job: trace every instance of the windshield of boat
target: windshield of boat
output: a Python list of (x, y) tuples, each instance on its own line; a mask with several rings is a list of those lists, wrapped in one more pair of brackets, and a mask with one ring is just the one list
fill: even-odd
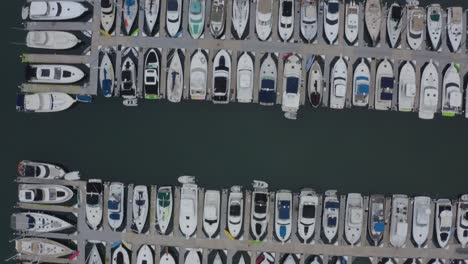
[(299, 83), (299, 79), (296, 77), (288, 77), (286, 83), (286, 92), (290, 94), (297, 94), (298, 90)]
[(331, 13), (337, 13), (339, 10), (339, 3), (333, 2), (332, 2), (328, 4), (328, 12)]
[(178, 9), (178, 4), (177, 0), (168, 0), (168, 11), (177, 11)]
[(215, 86), (215, 92), (217, 93), (222, 92), (220, 93), (225, 93), (227, 89), (226, 87), (227, 79), (226, 77), (215, 77), (215, 82), (214, 88)]
[(315, 216), (315, 205), (304, 205), (303, 208), (302, 217), (307, 218), (314, 218)]
[(283, 11), (282, 15), (287, 17), (291, 17), (292, 13), (292, 2), (286, 1), (284, 1), (283, 4)]

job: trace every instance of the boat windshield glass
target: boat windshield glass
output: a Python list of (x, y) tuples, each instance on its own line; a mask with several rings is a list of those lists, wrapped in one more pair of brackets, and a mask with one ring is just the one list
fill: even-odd
[(177, 0), (168, 0), (168, 11), (177, 11), (178, 9), (178, 4)]
[(328, 4), (328, 12), (333, 13), (337, 13), (339, 10), (339, 3), (333, 2), (332, 2)]
[(339, 209), (340, 206), (338, 202), (333, 202), (329, 201), (325, 203), (325, 208), (328, 209)]
[(315, 216), (315, 209), (316, 211), (315, 205), (304, 205), (303, 208), (302, 217), (307, 218), (314, 218)]
[(287, 17), (291, 17), (292, 13), (292, 2), (286, 1), (284, 1), (283, 4), (283, 11), (282, 15)]
[(438, 22), (440, 18), (440, 15), (437, 13), (432, 13), (430, 16), (431, 21), (433, 21)]
[(297, 77), (288, 77), (286, 83), (286, 92), (289, 93), (293, 94), (297, 94), (298, 90), (299, 80)]
[(261, 88), (267, 90), (273, 90), (274, 88), (274, 86), (275, 82), (273, 80), (263, 79), (261, 83)]
[(214, 86), (217, 93), (222, 92), (220, 93), (225, 93), (227, 89), (226, 88), (227, 78), (223, 77), (215, 77), (215, 82), (214, 80), (215, 85)]

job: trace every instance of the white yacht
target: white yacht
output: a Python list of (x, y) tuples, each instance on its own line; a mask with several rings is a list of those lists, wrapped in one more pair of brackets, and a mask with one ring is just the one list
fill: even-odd
[(404, 65), (400, 70), (399, 79), (398, 86), (399, 84), (398, 99), (398, 105), (399, 111), (406, 112), (410, 112), (414, 110), (414, 107), (417, 90), (416, 81), (416, 73), (414, 65), (411, 61), (406, 61)]
[(452, 52), (457, 52), (460, 47), (462, 38), (463, 25), (462, 22), (463, 12), (463, 8), (461, 7), (451, 7), (447, 9), (447, 33)]
[(267, 40), (271, 35), (272, 31), (272, 24), (273, 0), (257, 0), (256, 5), (256, 32), (259, 39), (263, 41)]
[(367, 0), (365, 6), (365, 22), (367, 30), (374, 46), (376, 45), (380, 35), (381, 22), (382, 16), (382, 10), (380, 2), (380, 0)]
[(370, 72), (368, 64), (366, 63), (366, 59), (362, 58), (360, 63), (359, 63), (354, 71), (353, 86), (353, 106), (357, 106), (364, 107), (368, 105), (369, 99), (370, 76)]
[(237, 239), (240, 237), (243, 226), (244, 206), (243, 193), (240, 186), (232, 186), (230, 190), (228, 201), (227, 229), (232, 236)]
[(167, 32), (168, 33), (170, 37), (176, 37), (178, 34), (181, 27), (182, 13), (182, 0), (167, 0), (166, 22), (166, 26)]
[(343, 109), (345, 104), (346, 97), (347, 83), (347, 65), (345, 59), (341, 56), (335, 63), (331, 74), (330, 87), (330, 108), (335, 109)]
[(329, 190), (325, 192), (324, 205), (322, 216), (322, 224), (323, 232), (325, 236), (326, 240), (325, 242), (329, 244), (333, 243), (337, 235), (338, 228), (339, 222), (339, 217), (340, 203), (338, 199), (336, 190)]
[(259, 84), (260, 89), (259, 94), (259, 105), (271, 106), (276, 103), (276, 96), (277, 76), (277, 72), (276, 63), (272, 56), (273, 56), (270, 52), (262, 63), (261, 62), (259, 77)]
[(70, 49), (78, 45), (82, 41), (73, 34), (68, 32), (60, 31), (28, 31), (26, 38), (26, 46), (30, 48), (44, 49), (59, 50), (65, 50)]
[(43, 179), (63, 179), (66, 174), (65, 170), (59, 166), (52, 164), (47, 163), (37, 162), (27, 160), (23, 160), (18, 163), (17, 170), (18, 174), (22, 177), (33, 177)]
[(99, 69), (99, 79), (101, 91), (102, 95), (107, 98), (112, 97), (114, 92), (115, 78), (115, 74), (113, 64), (108, 53), (109, 52), (104, 52), (101, 61)]
[(278, 240), (284, 243), (284, 242), (288, 241), (291, 235), (292, 223), (292, 195), (291, 191), (287, 190), (280, 190), (276, 192), (275, 205), (275, 235)]
[(176, 264), (176, 262), (174, 258), (171, 253), (167, 252), (165, 253), (161, 256), (159, 264)]
[(433, 50), (438, 50), (439, 47), (441, 42), (442, 26), (442, 9), (440, 5), (441, 4), (436, 3), (428, 6), (427, 9), (426, 19), (428, 34), (430, 39), (430, 43)]
[(325, 36), (327, 40), (330, 44), (334, 44), (334, 43), (337, 39), (337, 38), (339, 31), (339, 10), (340, 4), (338, 0), (329, 0), (328, 3), (324, 4), (324, 26)]
[(139, 8), (139, 1), (135, 0), (127, 0), (123, 2), (122, 16), (125, 32), (125, 34), (129, 36), (133, 34), (133, 31), (132, 31), (134, 23), (137, 17)]
[(26, 78), (28, 82), (35, 83), (60, 84), (70, 84), (75, 83), (79, 81), (84, 78), (85, 74), (82, 70), (75, 66), (68, 65), (50, 64), (30, 64), (26, 66)]
[(226, 13), (225, 0), (212, 0), (211, 6), (210, 21), (210, 31), (214, 38), (221, 38), (224, 33), (225, 26), (226, 20)]
[(250, 10), (250, 1), (248, 0), (235, 0), (233, 1), (232, 12), (232, 25), (238, 37), (238, 39), (243, 39), (243, 37), (245, 33), (246, 28), (249, 22)]
[(313, 107), (316, 108), (321, 104), (322, 98), (323, 88), (324, 90), (323, 83), (323, 79), (321, 66), (317, 60), (315, 60), (312, 65), (310, 70), (309, 71), (308, 86), (309, 92), (308, 90), (309, 100), (310, 102)]
[(69, 188), (65, 186), (60, 185), (44, 184), (20, 184), (19, 189), (18, 198), (20, 202), (26, 203), (49, 204), (60, 204), (69, 201), (74, 195), (73, 191)]
[(111, 182), (109, 189), (109, 193), (107, 206), (107, 210), (108, 214), (107, 213), (108, 221), (109, 225), (114, 231), (120, 228), (123, 222), (124, 215), (125, 211), (124, 209), (125, 207), (124, 202), (125, 204), (124, 193), (124, 184), (116, 182)]
[(354, 44), (356, 41), (358, 36), (359, 24), (359, 7), (354, 0), (351, 0), (350, 2), (346, 4), (345, 15), (346, 19), (345, 24), (345, 36), (347, 40), (350, 44)]
[(181, 59), (179, 55), (179, 50), (175, 49), (171, 60), (170, 61), (169, 68), (167, 72), (167, 97), (170, 102), (177, 103), (181, 102), (184, 85), (184, 76)]
[(101, 0), (101, 16), (100, 14), (102, 28), (106, 33), (110, 34), (114, 24), (116, 11), (117, 9), (115, 6), (115, 2), (112, 0)]
[(112, 264), (130, 264), (130, 257), (128, 252), (126, 248), (121, 244), (113, 251), (112, 256)]
[(403, 10), (401, 6), (397, 3), (396, 2), (392, 3), (389, 9), (387, 17), (387, 32), (389, 40), (390, 46), (390, 47), (395, 48), (400, 40), (400, 36), (402, 28), (402, 22)]
[(206, 56), (203, 51), (199, 49), (193, 55), (191, 59), (190, 72), (190, 98), (193, 100), (205, 100), (207, 91), (207, 74), (208, 69)]
[(41, 238), (20, 238), (15, 241), (15, 245), (16, 251), (20, 254), (37, 258), (41, 259), (42, 258), (57, 258), (69, 255), (73, 253), (71, 249), (64, 245), (55, 241), (49, 239)]
[(253, 239), (258, 241), (262, 240), (266, 234), (268, 224), (269, 210), (269, 200), (268, 185), (266, 182), (258, 181), (254, 181), (253, 184), (254, 191), (252, 193), (252, 200), (251, 213), (250, 226), (252, 237)]
[(97, 247), (97, 244), (93, 243), (91, 250), (87, 258), (87, 264), (103, 264), (103, 262), (101, 256)]
[(137, 264), (147, 264), (154, 263), (154, 259), (152, 250), (150, 246), (146, 245), (142, 245), (139, 249), (137, 255), (137, 259), (136, 257)]
[(431, 215), (432, 206), (431, 205), (431, 198), (424, 196), (418, 196), (414, 198), (413, 211), (412, 235), (417, 247), (423, 247), (426, 242), (428, 238), (429, 231), (429, 227)]
[(313, 237), (315, 232), (315, 225), (318, 217), (317, 210), (319, 199), (316, 193), (311, 189), (305, 188), (301, 190), (299, 198), (299, 206), (297, 224), (297, 233), (300, 239), (305, 243), (309, 243)]
[(187, 249), (188, 252), (186, 253), (185, 258), (184, 264), (201, 264), (201, 261), (200, 256), (198, 251), (194, 249)]
[(220, 222), (220, 192), (217, 190), (206, 190), (204, 199), (203, 218), (203, 229), (205, 233), (208, 238), (214, 238), (217, 234), (219, 230)]
[(294, 29), (294, 1), (292, 0), (279, 0), (278, 28), (280, 40), (287, 42), (292, 36)]
[(216, 55), (214, 59), (213, 66), (212, 93), (212, 97), (213, 103), (218, 104), (225, 104), (229, 103), (231, 90), (231, 59), (230, 54), (224, 49), (219, 51)]
[(461, 79), (458, 70), (453, 62), (446, 71), (444, 77), (443, 81), (442, 102), (442, 116), (452, 117), (461, 114), (463, 110), (463, 90), (461, 84)]
[(407, 41), (411, 49), (416, 50), (420, 50), (424, 38), (425, 18), (425, 14), (423, 8), (419, 7), (408, 7), (407, 10)]
[(160, 4), (160, 0), (145, 0), (145, 8), (144, 6), (145, 12), (145, 20), (147, 28), (147, 30), (149, 34), (147, 35), (152, 35), (153, 32), (158, 19), (159, 13)]
[(347, 241), (352, 245), (356, 245), (360, 241), (363, 225), (363, 216), (364, 212), (363, 199), (362, 195), (358, 193), (349, 193), (347, 196), (346, 208), (345, 225), (345, 236)]
[(156, 49), (149, 49), (146, 54), (145, 58), (144, 67), (143, 79), (144, 83), (143, 82), (144, 93), (145, 99), (149, 99), (151, 100), (159, 98), (160, 94), (160, 63), (158, 54)]
[(195, 183), (195, 178), (190, 176), (182, 176), (177, 180), (183, 184), (181, 189), (179, 219), (179, 224), (180, 230), (183, 236), (187, 238), (191, 237), (195, 233), (197, 226), (198, 197), (198, 187)]
[(385, 197), (382, 195), (372, 195), (369, 200), (369, 208), (368, 225), (367, 229), (374, 246), (378, 246), (381, 242), (383, 238), (383, 234), (385, 230)]
[(282, 110), (286, 118), (291, 119), (296, 119), (297, 113), (299, 109), (300, 103), (300, 93), (302, 78), (302, 68), (301, 59), (298, 55), (294, 54), (285, 59), (284, 65), (283, 80)]
[(437, 69), (432, 59), (425, 67), (422, 73), (421, 80), (420, 102), (418, 116), (422, 119), (433, 119), (434, 115), (437, 110), (438, 101), (439, 93), (439, 78), (438, 74)]
[(252, 102), (253, 98), (253, 93), (254, 71), (254, 67), (252, 57), (245, 51), (240, 57), (237, 64), (237, 98), (238, 102), (244, 103), (248, 103)]
[(132, 206), (133, 212), (133, 223), (132, 230), (139, 234), (143, 232), (148, 217), (149, 203), (149, 199), (148, 190), (146, 186), (142, 185), (138, 185), (134, 187), (133, 192)]
[(137, 73), (137, 66), (136, 62), (138, 59), (138, 54), (135, 48), (128, 48), (122, 53), (122, 58), (123, 64), (122, 62), (121, 81), (122, 79), (120, 90), (120, 96), (127, 100), (136, 99)]
[(397, 248), (400, 248), (404, 246), (408, 233), (408, 210), (409, 200), (406, 195), (393, 195), (392, 200), (391, 222), (390, 225), (390, 241), (391, 245)]
[(458, 202), (457, 213), (457, 223), (456, 225), (457, 235), (458, 240), (464, 249), (467, 244), (468, 244), (468, 194), (463, 194), (460, 198)]
[(376, 110), (390, 110), (392, 105), (392, 101), (394, 94), (394, 72), (392, 63), (387, 59), (383, 59), (379, 64), (377, 68), (376, 74), (375, 95), (375, 106), (374, 106)]
[(317, 19), (318, 21), (317, 4), (317, 0), (305, 0), (301, 2), (301, 18), (300, 23), (302, 36), (310, 43), (315, 38), (317, 34), (318, 28)]
[(53, 232), (57, 232), (74, 227), (69, 223), (59, 218), (48, 214), (43, 213), (25, 212), (20, 213), (13, 213), (11, 216), (11, 226), (14, 230), (26, 232), (35, 232), (40, 233)]
[(101, 179), (89, 179), (86, 185), (86, 221), (89, 227), (93, 230), (97, 230), (100, 225), (102, 221), (103, 215), (103, 185)]
[(168, 228), (170, 224), (172, 218), (173, 206), (173, 202), (172, 186), (163, 186), (158, 188), (157, 195), (156, 211), (157, 225), (161, 234), (165, 235), (169, 232)]
[(71, 107), (76, 101), (76, 100), (67, 94), (58, 92), (42, 92), (44, 93), (26, 94), (18, 94), (16, 101), (16, 109), (20, 112), (31, 112), (40, 113), (57, 112), (65, 110)]
[(438, 243), (439, 247), (443, 248), (447, 247), (453, 232), (452, 219), (454, 215), (451, 201), (448, 199), (438, 199), (436, 202), (435, 225), (436, 235), (436, 239)]
[(205, 0), (190, 0), (189, 9), (189, 18), (188, 16), (189, 22), (189, 31), (192, 37), (192, 38), (197, 39), (202, 35), (204, 31), (205, 15)]
[(32, 20), (53, 20), (58, 21), (69, 20), (77, 18), (83, 15), (83, 14), (89, 10), (81, 3), (73, 1), (32, 1), (23, 6), (22, 12), (22, 16), (23, 20), (29, 19)]

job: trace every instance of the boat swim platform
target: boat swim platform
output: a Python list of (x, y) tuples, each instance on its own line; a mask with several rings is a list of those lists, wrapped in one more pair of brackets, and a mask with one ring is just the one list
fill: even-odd
[[(302, 243), (297, 236), (297, 218), (299, 194), (293, 193), (293, 213), (291, 239), (287, 242), (282, 243), (276, 240), (273, 234), (275, 198), (274, 192), (270, 192), (269, 201), (270, 205), (269, 220), (266, 238), (261, 242), (251, 240), (250, 233), (250, 214), (252, 194), (250, 190), (244, 190), (244, 203), (243, 236), (238, 240), (231, 240), (222, 230), (226, 228), (227, 214), (228, 189), (221, 190), (220, 230), (216, 238), (208, 239), (202, 230), (203, 204), (205, 189), (199, 186), (198, 207), (198, 225), (194, 237), (187, 238), (181, 234), (178, 224), (178, 218), (180, 207), (180, 186), (175, 186), (174, 193), (172, 232), (168, 235), (160, 235), (156, 229), (156, 193), (158, 186), (154, 185), (148, 186), (150, 202), (149, 225), (145, 234), (135, 234), (131, 227), (132, 211), (133, 183), (126, 186), (126, 203), (123, 230), (117, 232), (110, 229), (107, 218), (107, 202), (109, 191), (109, 183), (104, 183), (103, 221), (99, 230), (91, 230), (86, 223), (85, 207), (86, 187), (86, 181), (49, 180), (18, 177), (17, 183), (58, 184), (73, 187), (77, 190), (78, 203), (69, 211), (66, 206), (18, 203), (17, 210), (73, 213), (77, 217), (76, 232), (72, 234), (52, 233), (35, 233), (21, 232), (21, 236), (30, 236), (54, 239), (65, 239), (74, 241), (77, 245), (77, 249), (80, 253), (75, 261), (83, 264), (86, 257), (84, 252), (87, 243), (98, 241), (106, 246), (106, 259), (111, 260), (111, 245), (119, 241), (123, 241), (130, 246), (132, 259), (136, 258), (137, 251), (141, 245), (151, 245), (155, 253), (155, 263), (159, 263), (160, 253), (167, 247), (177, 248), (179, 255), (179, 263), (183, 263), (183, 253), (187, 249), (192, 248), (201, 249), (203, 257), (202, 264), (208, 264), (207, 254), (214, 250), (221, 250), (232, 256), (239, 251), (245, 251), (249, 253), (251, 260), (251, 264), (255, 263), (256, 256), (262, 252), (274, 253), (276, 261), (284, 254), (296, 254), (300, 259), (300, 264), (308, 257), (312, 255), (318, 255), (323, 256), (323, 261), (334, 256), (342, 256), (347, 257), (349, 262), (358, 257), (369, 257), (373, 263), (377, 263), (380, 258), (404, 259), (417, 258), (426, 264), (430, 259), (461, 260), (468, 260), (468, 248), (462, 248), (453, 234), (447, 248), (438, 248), (433, 238), (435, 204), (432, 200), (432, 211), (430, 219), (428, 243), (422, 248), (416, 248), (411, 239), (413, 201), (411, 197), (408, 209), (408, 221), (409, 227), (406, 242), (404, 248), (395, 248), (390, 245), (390, 224), (391, 198), (386, 196), (385, 231), (381, 245), (376, 247), (371, 245), (367, 238), (367, 221), (369, 212), (368, 207), (369, 196), (363, 196), (364, 202), (363, 228), (360, 242), (356, 245), (352, 246), (347, 243), (344, 237), (344, 230), (346, 195), (339, 195), (340, 203), (339, 225), (337, 239), (334, 244), (327, 244), (321, 239), (323, 198), (320, 194), (317, 209), (317, 214), (314, 237), (310, 243)], [(63, 263), (61, 258), (46, 260), (52, 263)], [(228, 264), (232, 264), (232, 259), (228, 258)], [(454, 216), (453, 223), (457, 220)], [(456, 206), (455, 200), (452, 206)]]

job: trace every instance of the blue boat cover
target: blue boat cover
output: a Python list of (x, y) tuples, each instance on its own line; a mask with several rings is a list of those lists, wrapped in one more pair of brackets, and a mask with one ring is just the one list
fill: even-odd
[(16, 103), (16, 109), (19, 111), (24, 111), (24, 103), (25, 95), (23, 94), (17, 94)]
[(381, 80), (381, 88), (384, 89), (384, 88), (393, 89), (394, 85), (394, 78), (390, 77), (382, 77)]
[(369, 94), (369, 85), (365, 84), (359, 84), (358, 87), (358, 94)]
[(169, 0), (168, 3), (168, 10), (171, 11), (177, 11), (178, 7), (178, 3), (177, 0)]
[(111, 213), (109, 216), (110, 219), (113, 220), (119, 220), (120, 218), (120, 214), (116, 213)]
[(101, 84), (102, 92), (104, 96), (108, 96), (111, 95), (112, 81), (113, 80), (108, 79), (104, 79)]
[(385, 227), (384, 222), (376, 222), (374, 225), (374, 230), (377, 232), (384, 232)]
[(200, 14), (201, 12), (201, 3), (199, 2), (193, 2), (190, 7), (190, 12), (193, 14)]
[(381, 92), (380, 98), (381, 100), (385, 100), (389, 101), (392, 100), (393, 95), (394, 94), (390, 93), (383, 92), (382, 94)]
[(296, 77), (288, 77), (286, 83), (286, 92), (288, 93), (297, 94), (299, 85), (299, 79)]
[(332, 226), (332, 227), (337, 225), (337, 218), (335, 217), (328, 217), (327, 220), (327, 226)]
[(330, 208), (331, 209), (339, 209), (340, 206), (338, 202), (332, 202), (328, 201), (327, 203), (326, 201), (325, 207), (326, 209)]
[(358, 80), (369, 80), (369, 78), (365, 76), (359, 76), (355, 79)]
[(279, 234), (281, 238), (285, 238), (286, 236), (286, 226), (282, 225), (281, 225), (279, 230)]
[(135, 5), (135, 0), (125, 0), (125, 4), (128, 6), (132, 6)]
[(80, 102), (89, 103), (93, 102), (92, 101), (92, 96), (90, 95), (76, 95), (76, 100)]
[(333, 13), (337, 13), (339, 10), (339, 3), (334, 2), (330, 2), (328, 5), (328, 12)]
[(284, 201), (279, 201), (279, 218), (282, 219), (289, 219), (290, 209), (290, 201), (286, 201), (282, 200)]
[(115, 210), (119, 209), (119, 203), (118, 201), (110, 200), (108, 202), (108, 209)]

